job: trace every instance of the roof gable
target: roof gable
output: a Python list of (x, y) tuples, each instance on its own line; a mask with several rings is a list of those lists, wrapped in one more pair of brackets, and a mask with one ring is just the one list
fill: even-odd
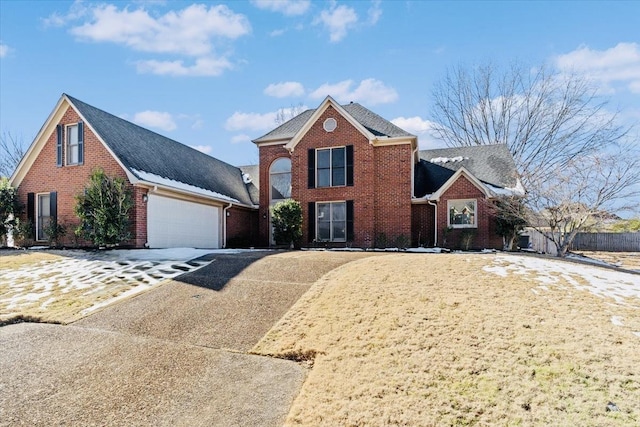
[(281, 143), (289, 148), (296, 145), (327, 108), (331, 106), (371, 141), (382, 139), (397, 138), (405, 138), (409, 140), (417, 140), (416, 136), (407, 132), (375, 113), (357, 103), (352, 103), (341, 105), (328, 95), (318, 108), (307, 110), (264, 135), (252, 141), (257, 144)]
[(175, 191), (193, 193), (206, 197), (250, 206), (254, 205), (246, 185), (243, 181), (240, 169), (198, 151), (192, 148), (92, 106), (64, 93), (40, 131), (12, 179), (19, 182), (33, 163), (32, 157), (37, 156), (48, 136), (68, 107), (71, 106), (127, 173), (132, 183), (147, 183), (163, 185)]

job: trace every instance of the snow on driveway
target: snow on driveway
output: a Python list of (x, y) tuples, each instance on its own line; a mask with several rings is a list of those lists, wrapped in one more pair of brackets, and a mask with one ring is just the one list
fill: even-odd
[(237, 253), (239, 250), (207, 250), (188, 248), (168, 249), (138, 250), (115, 250), (91, 252), (78, 250), (48, 251), (49, 254), (60, 255), (60, 259), (22, 267), (3, 272), (0, 278), (0, 317), (29, 313), (33, 315), (44, 313), (54, 306), (58, 311), (64, 305), (77, 307), (75, 312), (83, 315), (122, 299), (149, 289), (160, 282), (199, 268), (205, 265), (209, 262), (195, 259), (210, 253)]

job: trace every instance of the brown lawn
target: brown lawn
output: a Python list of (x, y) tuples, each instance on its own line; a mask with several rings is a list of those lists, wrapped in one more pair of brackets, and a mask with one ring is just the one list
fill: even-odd
[[(577, 289), (558, 274), (558, 283), (545, 285), (546, 292), (533, 290), (541, 284), (529, 273), (518, 272), (502, 277), (482, 269), (495, 261), (495, 255), (435, 254), (394, 254), (358, 260), (338, 268), (320, 279), (253, 349), (253, 353), (300, 359), (315, 358), (309, 376), (289, 413), (286, 425), (327, 426), (403, 425), (410, 426), (473, 425), (582, 426), (619, 426), (640, 425), (640, 338), (632, 332), (640, 330), (637, 300), (627, 305)], [(625, 327), (612, 324), (612, 315), (625, 321)], [(609, 400), (615, 403), (621, 411), (606, 411)]]

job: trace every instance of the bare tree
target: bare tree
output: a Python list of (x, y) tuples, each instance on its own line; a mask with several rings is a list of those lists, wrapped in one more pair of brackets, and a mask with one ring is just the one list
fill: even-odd
[(466, 146), (504, 143), (509, 147), (527, 192), (523, 200), (526, 205), (524, 211), (518, 203), (499, 206), (502, 215), (511, 218), (523, 217), (532, 226), (546, 233), (557, 247), (559, 256), (564, 256), (576, 234), (594, 221), (603, 210), (627, 211), (637, 207), (640, 193), (640, 154), (629, 145), (624, 146), (630, 139), (631, 127), (619, 124), (617, 114), (606, 110), (607, 101), (599, 98), (596, 90), (586, 78), (575, 74), (565, 75), (543, 67), (533, 71), (515, 65), (503, 72), (489, 64), (469, 71), (461, 66), (450, 71), (434, 90), (435, 107), (432, 119), (436, 135), (450, 146)]
[(597, 97), (597, 89), (584, 77), (574, 74), (566, 75), (541, 67), (533, 71), (517, 64), (503, 71), (490, 64), (478, 67), (470, 71), (462, 66), (450, 70), (442, 81), (436, 85), (433, 95), (435, 105), (431, 119), (436, 123), (434, 130), (436, 135), (450, 146), (468, 146), (503, 143), (507, 145), (513, 155), (526, 187), (550, 169), (563, 166), (576, 157), (599, 150), (605, 145), (615, 144), (627, 135), (629, 128), (619, 125), (616, 114), (606, 110), (607, 102)]
[(557, 166), (532, 185), (525, 198), (527, 208), (523, 210), (519, 204), (502, 203), (499, 207), (503, 216), (521, 218), (531, 226), (547, 236), (555, 245), (559, 256), (565, 256), (578, 232), (597, 225), (602, 220), (604, 211), (632, 211), (640, 206), (640, 154), (637, 149), (628, 146), (605, 152), (578, 156), (561, 166)]
[(295, 117), (306, 110), (302, 103), (300, 103), (296, 105), (292, 105), (288, 108), (281, 108), (277, 111), (275, 121), (278, 126), (286, 122)]
[(21, 160), (25, 152), (25, 148), (23, 143), (23, 139), (17, 137), (9, 132), (3, 132), (0, 138), (0, 176), (8, 177), (12, 175), (15, 169)]

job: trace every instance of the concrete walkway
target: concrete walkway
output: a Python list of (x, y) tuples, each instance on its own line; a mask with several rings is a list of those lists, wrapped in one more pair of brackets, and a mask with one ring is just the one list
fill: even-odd
[(206, 258), (211, 264), (172, 280), (145, 293), (106, 308), (71, 325), (18, 324), (0, 328), (0, 425), (97, 425), (274, 426), (281, 425), (306, 376), (306, 368), (294, 362), (245, 354), (317, 279), (329, 271), (350, 261), (372, 255), (363, 253), (301, 252), (250, 252), (239, 254), (214, 254)]

